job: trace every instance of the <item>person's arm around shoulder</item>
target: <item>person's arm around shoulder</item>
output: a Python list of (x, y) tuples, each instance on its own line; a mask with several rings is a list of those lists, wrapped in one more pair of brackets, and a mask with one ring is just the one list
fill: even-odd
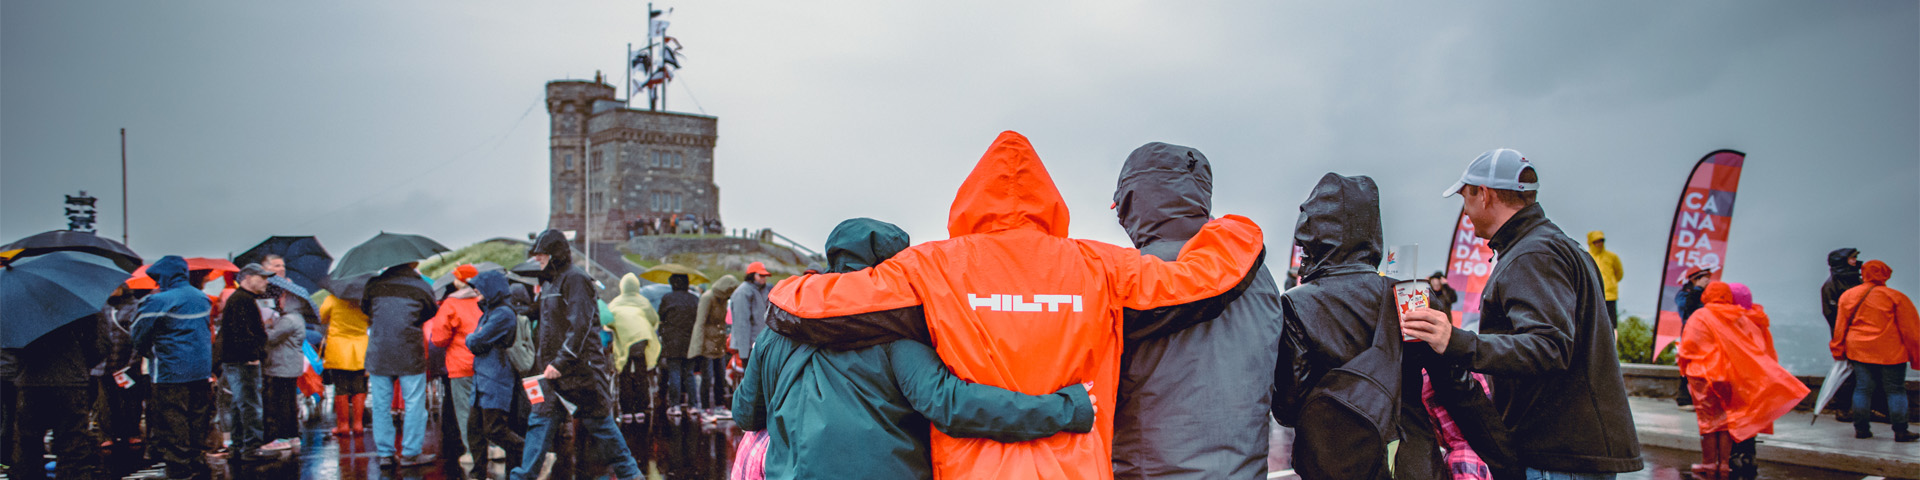
[(844, 350), (874, 345), (901, 338), (926, 339), (926, 321), (919, 292), (914, 286), (910, 271), (920, 263), (920, 246), (903, 251), (879, 265), (853, 272), (806, 275), (786, 279), (772, 289), (769, 296), (771, 306), (766, 327), (800, 343)]
[(960, 379), (948, 371), (932, 348), (914, 341), (897, 341), (886, 346), (891, 364), (902, 392), (916, 410), (922, 413), (943, 433), (957, 438), (985, 438), (1005, 443), (1025, 441), (1048, 437), (1060, 432), (1085, 433), (1092, 430), (1096, 409), (1086, 384), (1068, 385), (1051, 394), (1034, 396)]
[(1262, 230), (1249, 219), (1236, 215), (1227, 215), (1209, 222), (1184, 244), (1176, 260), (1169, 262), (1134, 250), (1092, 241), (1081, 241), (1081, 245), (1102, 258), (1107, 270), (1105, 274), (1122, 308), (1144, 310), (1195, 302), (1228, 292), (1254, 273), (1264, 249)]
[(1547, 253), (1535, 252), (1520, 255), (1507, 261), (1499, 282), (1506, 293), (1493, 305), (1483, 306), (1483, 310), (1500, 309), (1512, 324), (1512, 332), (1504, 334), (1481, 334), (1452, 326), (1445, 314), (1423, 307), (1401, 317), (1402, 331), (1427, 343), (1448, 362), (1469, 365), (1474, 372), (1511, 375), (1535, 375), (1565, 370), (1570, 362), (1576, 295), (1564, 268)]

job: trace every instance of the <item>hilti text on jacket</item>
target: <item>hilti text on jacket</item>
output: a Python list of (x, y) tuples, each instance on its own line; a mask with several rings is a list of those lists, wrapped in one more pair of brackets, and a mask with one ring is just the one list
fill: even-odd
[(1081, 295), (1052, 295), (1040, 294), (1032, 295), (1033, 302), (1024, 301), (1025, 295), (999, 294), (980, 296), (969, 293), (967, 297), (970, 306), (976, 310), (983, 307), (996, 312), (1039, 312), (1043, 311), (1058, 312), (1063, 305), (1070, 305), (1073, 312), (1081, 312), (1083, 307)]

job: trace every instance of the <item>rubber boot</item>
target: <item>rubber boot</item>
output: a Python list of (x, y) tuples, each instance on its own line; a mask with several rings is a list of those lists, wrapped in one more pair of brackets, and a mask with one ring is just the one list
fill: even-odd
[(1757, 480), (1757, 462), (1756, 453), (1757, 437), (1745, 440), (1733, 443), (1727, 462), (1729, 466), (1729, 478), (1733, 480)]
[(1701, 435), (1702, 457), (1703, 463), (1690, 465), (1693, 478), (1701, 480), (1727, 480), (1729, 469), (1727, 460), (1730, 453), (1731, 444), (1729, 443), (1730, 437), (1726, 432), (1715, 432)]
[(351, 433), (350, 424), (351, 410), (350, 399), (351, 395), (335, 395), (333, 402), (333, 408), (336, 419), (336, 425), (331, 432), (332, 435), (339, 436), (348, 435)]
[(366, 394), (356, 394), (351, 397), (350, 415), (351, 421), (350, 428), (353, 435), (361, 435), (365, 433), (364, 423)]

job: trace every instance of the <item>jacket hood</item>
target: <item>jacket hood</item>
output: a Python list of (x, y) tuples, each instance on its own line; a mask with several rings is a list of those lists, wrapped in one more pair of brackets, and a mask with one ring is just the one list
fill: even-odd
[(557, 272), (562, 271), (572, 263), (570, 246), (561, 231), (554, 229), (548, 229), (538, 236), (528, 251), (529, 255), (536, 254), (545, 254), (551, 257), (549, 262), (542, 272)]
[(639, 295), (641, 286), (639, 278), (634, 273), (627, 273), (620, 278), (619, 285), (619, 295)]
[(1862, 278), (1864, 282), (1876, 285), (1884, 286), (1891, 276), (1892, 271), (1888, 265), (1882, 261), (1878, 260), (1873, 260), (1865, 263), (1861, 268)]
[(1859, 250), (1852, 248), (1840, 248), (1829, 253), (1827, 257), (1831, 275), (1836, 276), (1840, 276), (1858, 274), (1860, 270), (1860, 266), (1848, 264), (1847, 259), (1857, 254)]
[(1732, 305), (1736, 303), (1735, 296), (1731, 287), (1726, 282), (1712, 282), (1706, 287), (1701, 296), (1702, 302), (1707, 305), (1718, 304)]
[(511, 292), (508, 280), (504, 272), (497, 270), (490, 270), (480, 273), (467, 282), (468, 284), (482, 296), (482, 301), (488, 309), (498, 306), (507, 305), (511, 299)]
[(950, 209), (948, 229), (951, 237), (1019, 229), (1035, 230), (1057, 237), (1066, 237), (1070, 220), (1067, 206), (1037, 154), (1026, 137), (1011, 130), (999, 135), (961, 186)]
[(1605, 235), (1602, 231), (1596, 230), (1588, 232), (1587, 237), (1587, 247), (1590, 253), (1596, 255), (1607, 250), (1603, 247), (1596, 247), (1592, 244), (1595, 240), (1604, 239)]
[(1753, 309), (1754, 305), (1750, 289), (1745, 285), (1741, 283), (1730, 283), (1729, 286), (1735, 304), (1747, 309)]
[(847, 273), (872, 267), (910, 247), (909, 235), (896, 225), (868, 218), (854, 218), (842, 222), (833, 229), (826, 241), (827, 254), (830, 271), (834, 273)]
[(690, 278), (685, 274), (674, 274), (669, 277), (669, 284), (673, 291), (687, 291), (690, 287)]
[[(741, 285), (742, 280), (730, 274), (721, 277), (713, 282), (709, 291), (715, 292), (718, 298), (725, 299), (730, 298), (735, 290)], [(638, 291), (636, 286), (636, 295)]]
[(189, 286), (188, 279), (188, 268), (184, 259), (176, 255), (168, 255), (158, 260), (147, 269), (148, 276), (155, 281), (157, 288), (163, 290)]
[(1382, 235), (1379, 210), (1379, 195), (1374, 181), (1368, 176), (1349, 177), (1328, 172), (1313, 189), (1308, 200), (1300, 205), (1301, 214), (1295, 228), (1294, 240), (1303, 250), (1301, 273), (1304, 282), (1327, 274), (1377, 270), (1382, 257)]
[(1123, 165), (1113, 199), (1114, 208), (1120, 224), (1125, 229), (1136, 248), (1142, 248), (1162, 240), (1181, 242), (1192, 237), (1210, 218), (1212, 176), (1209, 162), (1203, 154), (1189, 147), (1153, 142), (1134, 149)]

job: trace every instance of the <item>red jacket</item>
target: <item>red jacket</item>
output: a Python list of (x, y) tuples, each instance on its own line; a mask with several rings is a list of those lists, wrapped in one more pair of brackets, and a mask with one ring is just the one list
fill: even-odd
[(449, 378), (463, 378), (474, 376), (473, 364), (475, 358), (466, 345), (466, 337), (475, 331), (484, 312), (479, 306), (479, 296), (461, 296), (473, 293), (472, 288), (458, 290), (443, 299), (436, 315), (424, 325), (430, 343), (446, 349), (445, 365)]
[(963, 379), (1035, 395), (1053, 393), (1066, 386), (1091, 381), (1098, 409), (1093, 433), (1060, 435), (1011, 445), (984, 439), (959, 439), (932, 432), (935, 479), (1111, 479), (1111, 452), (1122, 339), (1122, 312), (1196, 302), (1228, 292), (1256, 265), (1264, 241), (1260, 228), (1244, 217), (1230, 215), (1210, 222), (1186, 244), (1176, 262), (1166, 262), (1133, 249), (1067, 237), (1069, 216), (1065, 202), (1026, 137), (1007, 131), (995, 141), (960, 188), (949, 214), (949, 239), (915, 245), (876, 267), (852, 273), (807, 275), (782, 281), (771, 293), (771, 302), (787, 314), (811, 320), (922, 308), (934, 347), (952, 372)]
[(1686, 376), (1696, 405), (1696, 414), (1701, 432), (1729, 431), (1737, 440), (1744, 440), (1760, 433), (1770, 433), (1773, 421), (1791, 410), (1810, 390), (1778, 364), (1767, 328), (1770, 322), (1759, 304), (1750, 311), (1734, 304), (1732, 291), (1726, 283), (1714, 282), (1703, 291), (1705, 306), (1695, 312), (1684, 328), (1679, 364)]
[(1863, 283), (1848, 290), (1841, 296), (1830, 349), (1835, 359), (1848, 359), (1865, 363), (1882, 365), (1909, 364), (1912, 369), (1920, 370), (1920, 314), (1916, 314), (1915, 305), (1907, 296), (1886, 286), (1886, 281), (1891, 277), (1891, 268), (1881, 261), (1874, 259), (1861, 267)]

